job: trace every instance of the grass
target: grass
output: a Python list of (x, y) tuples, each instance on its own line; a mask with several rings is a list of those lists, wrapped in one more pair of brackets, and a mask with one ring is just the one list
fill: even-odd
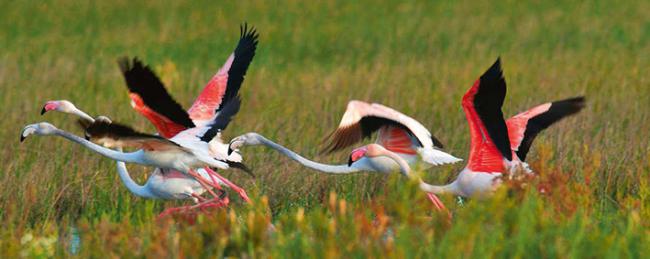
[[(645, 10), (650, 9), (648, 1), (601, 2), (509, 1), (493, 3), (413, 1), (359, 2), (337, 1), (228, 2), (192, 1), (187, 3), (116, 1), (96, 3), (7, 1), (0, 3), (0, 103), (0, 138), (2, 163), (0, 167), (0, 257), (91, 256), (166, 257), (215, 256), (287, 257), (640, 257), (650, 253), (650, 182), (649, 178), (650, 86), (650, 21)], [(550, 128), (537, 139), (527, 160), (540, 176), (527, 185), (500, 189), (493, 198), (457, 204), (454, 197), (442, 197), (455, 215), (452, 223), (436, 212), (414, 185), (397, 176), (365, 174), (332, 177), (304, 169), (276, 153), (257, 146), (243, 150), (247, 162), (259, 176), (255, 180), (236, 172), (224, 172), (229, 178), (248, 189), (256, 203), (250, 206), (236, 202), (229, 209), (197, 218), (194, 223), (179, 219), (155, 222), (156, 213), (180, 203), (145, 200), (130, 195), (119, 180), (112, 162), (59, 138), (34, 137), (19, 145), (17, 136), (24, 125), (46, 120), (61, 128), (80, 134), (71, 117), (58, 114), (37, 115), (45, 100), (69, 99), (91, 114), (103, 114), (151, 133), (155, 129), (129, 107), (125, 86), (114, 61), (122, 55), (137, 55), (157, 69), (178, 101), (187, 107), (212, 74), (219, 68), (236, 43), (239, 24), (245, 20), (256, 26), (261, 34), (259, 49), (242, 88), (244, 104), (234, 123), (224, 133), (227, 139), (249, 131), (256, 131), (318, 161), (346, 161), (344, 153), (327, 156), (317, 155), (321, 138), (336, 126), (348, 100), (357, 98), (387, 104), (423, 122), (456, 156), (467, 157), (469, 144), (468, 129), (459, 103), (463, 92), (500, 55), (509, 87), (503, 113), (509, 116), (539, 103), (584, 94), (589, 102), (585, 111)], [(460, 164), (421, 171), (429, 183), (447, 183), (464, 166)], [(129, 166), (140, 183), (146, 179), (148, 168)], [(71, 249), (73, 233), (78, 233), (80, 246), (74, 255)], [(272, 221), (278, 231), (267, 232), (268, 221)], [(546, 194), (535, 191), (546, 187)]]

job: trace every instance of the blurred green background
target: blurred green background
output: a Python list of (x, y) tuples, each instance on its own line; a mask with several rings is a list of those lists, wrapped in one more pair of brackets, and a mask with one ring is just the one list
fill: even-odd
[[(648, 253), (649, 180), (650, 82), (648, 71), (650, 64), (650, 3), (646, 1), (502, 1), (494, 3), (467, 1), (171, 1), (107, 1), (103, 2), (49, 1), (1, 1), (0, 6), (0, 136), (2, 164), (0, 178), (0, 256), (175, 256), (410, 257), (453, 256), (636, 257)], [(336, 127), (349, 99), (378, 102), (395, 108), (424, 123), (453, 155), (466, 158), (469, 150), (468, 131), (459, 100), (477, 77), (500, 55), (509, 89), (503, 109), (507, 117), (536, 104), (577, 95), (587, 95), (588, 105), (583, 112), (548, 129), (536, 141), (527, 160), (541, 177), (522, 190), (514, 187), (496, 194), (495, 198), (458, 205), (453, 197), (442, 197), (455, 215), (452, 223), (435, 211), (413, 184), (399, 177), (363, 173), (345, 176), (328, 176), (300, 167), (279, 154), (261, 147), (244, 148), (245, 160), (259, 175), (255, 180), (235, 171), (223, 173), (250, 192), (256, 204), (249, 206), (236, 200), (230, 209), (199, 217), (194, 225), (180, 219), (155, 221), (156, 213), (182, 202), (149, 201), (132, 196), (120, 182), (113, 162), (57, 137), (34, 137), (19, 145), (18, 135), (24, 125), (45, 120), (80, 135), (71, 116), (56, 114), (38, 115), (46, 100), (67, 99), (94, 116), (102, 114), (150, 133), (155, 129), (130, 107), (126, 89), (115, 60), (122, 55), (137, 56), (156, 69), (174, 97), (187, 108), (235, 47), (242, 21), (255, 26), (261, 34), (258, 50), (242, 87), (243, 107), (224, 135), (225, 140), (250, 131), (258, 132), (310, 158), (329, 163), (345, 163), (347, 154), (318, 155), (323, 137)], [(453, 180), (463, 163), (422, 171), (427, 181), (440, 184)], [(150, 169), (131, 165), (132, 176), (143, 183)], [(540, 194), (535, 191), (539, 186), (552, 186), (550, 193)], [(73, 238), (80, 240), (80, 250), (70, 249)], [(276, 232), (265, 232), (269, 219), (276, 227)]]

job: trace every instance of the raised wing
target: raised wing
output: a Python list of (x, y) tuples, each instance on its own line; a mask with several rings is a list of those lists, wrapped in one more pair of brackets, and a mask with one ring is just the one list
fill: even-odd
[(184, 148), (169, 140), (160, 136), (152, 135), (138, 132), (127, 126), (102, 120), (97, 120), (92, 123), (87, 125), (82, 121), (80, 119), (80, 124), (85, 127), (85, 135), (86, 139), (99, 143), (107, 147), (130, 147), (152, 151), (161, 151), (175, 149), (183, 151), (187, 151)]
[(188, 112), (190, 117), (198, 126), (211, 123), (215, 118), (216, 114), (222, 110), (227, 104), (237, 96), (247, 70), (255, 54), (259, 36), (254, 28), (249, 29), (245, 23), (241, 28), (239, 42), (233, 53), (229, 57), (225, 63), (207, 84)]
[(201, 136), (201, 140), (205, 142), (210, 142), (221, 130), (225, 129), (230, 122), (232, 118), (239, 111), (241, 103), (241, 100), (239, 96), (236, 96), (234, 99), (225, 104), (222, 110), (219, 112), (214, 120), (213, 124), (211, 124), (205, 133)]
[(466, 93), (463, 97), (462, 104), (470, 129), (471, 147), (468, 164), (468, 168), (473, 171), (482, 172), (502, 172), (504, 164), (503, 159), (512, 160), (512, 155), (510, 149), (510, 145), (506, 126), (501, 109), (506, 93), (506, 84), (502, 74), (500, 63), (500, 59), (497, 60), (473, 85)]
[(324, 152), (329, 153), (340, 150), (360, 141), (364, 138), (370, 137), (377, 130), (385, 126), (390, 126), (402, 128), (405, 131), (414, 136), (418, 146), (423, 147), (432, 147), (434, 146), (442, 148), (442, 144), (421, 124), (415, 120), (393, 109), (377, 103), (370, 104), (365, 102), (353, 100), (348, 103), (347, 109), (343, 116), (338, 128), (328, 136), (330, 143), (325, 147)]
[(171, 138), (179, 132), (187, 128), (191, 128), (195, 126), (187, 113), (169, 94), (162, 83), (152, 70), (148, 66), (144, 66), (141, 61), (136, 58), (130, 60), (126, 57), (118, 59), (118, 63), (125, 80), (130, 93), (132, 107), (152, 122), (162, 136), (166, 138)]
[(414, 149), (413, 140), (410, 133), (406, 130), (401, 127), (391, 126), (385, 126), (380, 129), (378, 135), (377, 143), (381, 145), (388, 150), (398, 153), (413, 155), (417, 154), (417, 151)]
[(581, 96), (543, 104), (516, 115), (506, 121), (508, 130), (511, 149), (521, 161), (525, 161), (526, 156), (535, 137), (543, 130), (562, 119), (568, 116), (576, 113), (583, 109), (585, 105), (585, 98)]

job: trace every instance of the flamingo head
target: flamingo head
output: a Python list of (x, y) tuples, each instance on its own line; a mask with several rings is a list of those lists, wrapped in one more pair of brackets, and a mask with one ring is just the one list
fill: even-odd
[(355, 149), (351, 152), (348, 163), (348, 166), (350, 166), (355, 162), (359, 160), (364, 157), (368, 157), (370, 158), (375, 157), (384, 156), (387, 150), (382, 146), (378, 144), (368, 144), (368, 145)]
[(52, 101), (48, 101), (44, 106), (41, 111), (41, 115), (42, 115), (47, 112), (50, 111), (54, 110), (67, 113), (71, 113), (77, 109), (74, 104), (73, 105), (70, 101), (64, 100), (56, 100)]
[(49, 123), (45, 122), (40, 122), (42, 123), (37, 123), (28, 125), (22, 130), (20, 138), (20, 141), (23, 142), (25, 138), (29, 137), (28, 136), (33, 134), (38, 135), (50, 135), (54, 134), (55, 131), (58, 130), (56, 127)]
[(243, 146), (252, 145), (258, 145), (262, 144), (261, 140), (260, 139), (260, 135), (256, 133), (251, 132), (239, 136), (232, 139), (228, 147), (228, 155), (235, 151), (239, 151), (239, 148)]

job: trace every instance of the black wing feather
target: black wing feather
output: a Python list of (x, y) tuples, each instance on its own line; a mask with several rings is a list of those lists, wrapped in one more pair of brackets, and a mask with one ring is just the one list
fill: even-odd
[(234, 116), (240, 110), (241, 98), (238, 94), (249, 66), (255, 55), (259, 35), (253, 27), (249, 29), (247, 24), (240, 26), (240, 41), (235, 49), (233, 61), (228, 72), (228, 79), (225, 92), (220, 105), (216, 110), (217, 116), (211, 124), (209, 129), (201, 138), (202, 141), (208, 142), (214, 138), (218, 133), (226, 128)]
[(154, 139), (158, 140), (178, 146), (178, 144), (160, 136), (154, 135), (138, 132), (128, 126), (117, 123), (113, 123), (101, 120), (97, 120), (90, 124), (88, 124), (82, 120), (78, 120), (80, 125), (85, 128), (85, 134), (87, 139), (94, 139), (106, 137), (113, 139), (130, 139), (137, 138), (135, 139), (145, 138)]
[(151, 69), (135, 57), (132, 61), (127, 57), (123, 57), (118, 60), (118, 64), (125, 79), (129, 91), (139, 95), (147, 106), (159, 114), (164, 116), (175, 123), (191, 129), (195, 126), (187, 113), (170, 95), (165, 88), (163, 84)]
[(509, 160), (512, 160), (512, 154), (510, 148), (510, 142), (508, 136), (507, 126), (503, 117), (502, 109), (506, 93), (506, 83), (502, 71), (499, 57), (494, 64), (480, 77), (479, 88), (474, 98), (474, 107), (476, 111), (488, 132), (489, 136), (503, 156)]
[(228, 125), (236, 113), (239, 111), (241, 103), (241, 97), (237, 96), (232, 100), (230, 102), (226, 103), (222, 110), (218, 113), (214, 121), (209, 130), (205, 132), (201, 139), (202, 141), (207, 142), (211, 140), (216, 136), (218, 132), (224, 130)]
[(585, 107), (585, 98), (581, 96), (553, 102), (552, 103), (549, 110), (534, 117), (528, 120), (522, 141), (516, 153), (519, 158), (523, 161), (525, 161), (528, 152), (536, 136), (543, 130), (562, 119), (570, 115), (577, 113)]
[(255, 55), (256, 47), (257, 47), (259, 34), (257, 33), (255, 28), (248, 29), (248, 25), (245, 24), (240, 27), (241, 34), (239, 42), (234, 51), (234, 58), (230, 68), (228, 71), (228, 77), (226, 89), (220, 107), (217, 108), (217, 112), (221, 111), (231, 100), (237, 96), (246, 74), (247, 70)]
[[(324, 139), (332, 139), (329, 144), (325, 146), (321, 153), (329, 154), (347, 147), (360, 140), (368, 138), (372, 136), (372, 134), (384, 126), (396, 126), (406, 131), (409, 135), (413, 136), (419, 146), (424, 146), (409, 128), (398, 122), (390, 119), (376, 116), (366, 116), (361, 118), (357, 124), (345, 128), (337, 129)], [(439, 148), (443, 148), (443, 144), (434, 136), (431, 136), (434, 146)], [(360, 126), (361, 136), (358, 136), (358, 131)], [(352, 134), (352, 137), (340, 137), (343, 136), (347, 136)]]

